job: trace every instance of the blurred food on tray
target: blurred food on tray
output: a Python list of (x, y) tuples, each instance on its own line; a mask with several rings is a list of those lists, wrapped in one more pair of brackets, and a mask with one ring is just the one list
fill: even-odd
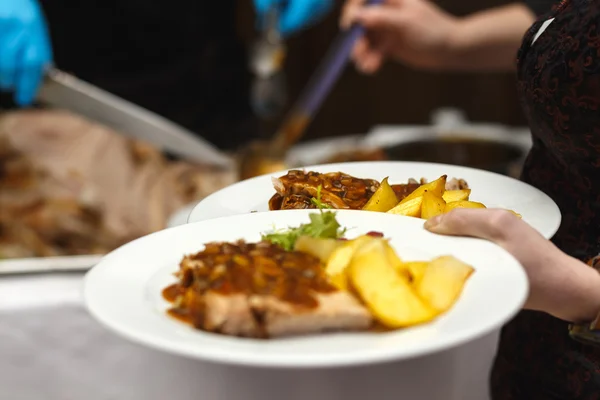
[(128, 139), (111, 130), (66, 112), (43, 110), (30, 110), (6, 113), (0, 116), (0, 258), (44, 257), (62, 255), (103, 254), (132, 239), (164, 228), (170, 215), (182, 207), (234, 182), (236, 178), (234, 171), (217, 170), (209, 166), (171, 160), (149, 145)]

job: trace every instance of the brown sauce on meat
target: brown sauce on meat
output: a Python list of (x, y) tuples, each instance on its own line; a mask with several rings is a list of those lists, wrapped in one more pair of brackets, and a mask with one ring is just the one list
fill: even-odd
[(167, 314), (173, 318), (178, 320), (184, 323), (189, 324), (195, 325), (194, 322), (194, 317), (187, 310), (179, 308), (172, 308), (167, 311)]
[[(359, 179), (341, 172), (329, 173), (306, 172), (298, 170), (291, 170), (285, 175), (278, 178), (285, 189), (282, 193), (276, 193), (269, 199), (269, 210), (299, 209), (314, 209), (318, 207), (311, 200), (317, 197), (317, 192), (319, 185), (321, 188), (321, 202), (335, 209), (362, 209), (375, 192), (379, 186), (379, 182), (371, 179)], [(419, 187), (420, 183), (409, 183), (392, 185), (399, 202)]]
[(390, 328), (389, 328), (378, 322), (374, 322), (370, 328), (369, 327), (368, 331), (376, 333), (384, 333), (394, 331), (394, 329)]
[(422, 185), (418, 183), (409, 183), (407, 184), (397, 184), (391, 185), (392, 188), (396, 194), (398, 201), (401, 201), (413, 192), (419, 187)]
[(203, 323), (203, 296), (209, 291), (225, 295), (238, 294), (272, 296), (282, 301), (306, 308), (316, 308), (319, 304), (315, 296), (319, 293), (329, 293), (337, 290), (329, 281), (318, 258), (306, 253), (293, 251), (286, 251), (280, 247), (269, 242), (249, 243), (240, 241), (235, 243), (208, 243), (203, 251), (185, 257), (180, 264), (180, 269), (177, 274), (180, 281), (164, 289), (162, 293), (165, 300), (174, 304), (168, 314), (178, 319), (201, 327)]
[(167, 301), (171, 303), (175, 302), (178, 297), (179, 296), (184, 294), (185, 292), (179, 283), (175, 283), (163, 289), (162, 294), (163, 298)]
[(277, 196), (273, 196), (269, 204), (271, 210), (278, 209), (296, 209), (317, 208), (310, 199), (318, 197), (318, 188), (321, 187), (320, 197), (322, 202), (336, 209), (361, 209), (376, 190), (379, 182), (369, 179), (361, 179), (339, 172), (328, 173), (306, 172), (299, 170), (290, 170), (287, 174), (279, 178), (281, 185), (279, 196), (283, 198), (280, 203)]
[(270, 198), (269, 203), (269, 210), (282, 210), (283, 198), (280, 194), (276, 193)]
[[(179, 297), (185, 295), (185, 288), (179, 283), (175, 283), (170, 285), (163, 289), (162, 294), (163, 298), (167, 301), (171, 303), (176, 303)], [(177, 307), (173, 307), (167, 311), (168, 315), (182, 322), (187, 323), (193, 323), (192, 318), (187, 310), (183, 308)]]

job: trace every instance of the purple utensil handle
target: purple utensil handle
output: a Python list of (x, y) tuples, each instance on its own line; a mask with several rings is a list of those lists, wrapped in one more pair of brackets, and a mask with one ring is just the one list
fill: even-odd
[[(300, 113), (306, 116), (312, 117), (316, 112), (327, 95), (341, 74), (349, 58), (354, 45), (357, 39), (364, 34), (364, 28), (356, 23), (349, 30), (338, 35), (333, 44), (315, 72), (294, 108), (294, 112)], [(381, 4), (385, 0), (370, 0), (365, 3), (371, 5)]]

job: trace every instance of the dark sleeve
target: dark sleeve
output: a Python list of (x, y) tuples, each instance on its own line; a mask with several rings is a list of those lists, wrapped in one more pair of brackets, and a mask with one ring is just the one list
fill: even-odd
[(551, 10), (553, 6), (558, 4), (561, 0), (525, 0), (526, 5), (539, 17), (545, 14)]

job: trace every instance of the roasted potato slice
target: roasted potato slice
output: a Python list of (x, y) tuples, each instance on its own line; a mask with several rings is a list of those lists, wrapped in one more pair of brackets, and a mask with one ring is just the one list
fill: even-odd
[(462, 200), (463, 201), (456, 201), (447, 203), (445, 207), (445, 211), (443, 212), (448, 212), (453, 209), (458, 208), (487, 208), (484, 204), (477, 202), (470, 201), (466, 201)]
[(393, 247), (389, 243), (386, 239), (383, 241), (385, 248), (386, 252), (389, 261), (392, 266), (396, 271), (407, 279), (411, 280), (412, 278), (410, 271), (406, 268), (405, 264), (402, 260), (398, 255)]
[(404, 262), (401, 268), (405, 270), (409, 275), (411, 279), (411, 285), (417, 286), (420, 282), (423, 276), (428, 265), (428, 262), (422, 261), (411, 261), (409, 262)]
[(391, 264), (388, 257), (383, 242), (377, 239), (364, 244), (357, 249), (352, 258), (348, 271), (349, 279), (355, 291), (371, 311), (377, 320), (386, 326), (392, 328), (398, 328), (428, 322), (436, 316), (436, 311), (419, 297), (413, 290), (407, 279), (397, 272)]
[(334, 275), (330, 275), (329, 278), (330, 282), (336, 287), (340, 290), (346, 291), (350, 290), (349, 289), (348, 277), (345, 270), (343, 271), (338, 273)]
[(467, 280), (473, 272), (473, 268), (452, 256), (443, 256), (435, 259), (428, 263), (423, 275), (416, 287), (417, 294), (432, 307), (440, 313), (447, 311), (456, 301), (460, 295)]
[(368, 201), (363, 208), (363, 210), (381, 212), (386, 212), (394, 207), (398, 202), (397, 197), (394, 191), (388, 182), (388, 178), (386, 176), (382, 181), (379, 187)]
[(315, 238), (308, 236), (300, 236), (296, 241), (294, 248), (295, 251), (301, 251), (313, 255), (320, 259), (323, 263), (327, 263), (334, 251), (345, 244), (346, 242), (334, 239), (328, 238), (327, 239)]
[(447, 175), (444, 175), (439, 178), (429, 183), (420, 186), (414, 191), (402, 200), (399, 204), (405, 203), (418, 197), (421, 197), (425, 192), (429, 192), (437, 196), (442, 197), (445, 190)]
[(392, 209), (388, 211), (388, 213), (413, 217), (419, 218), (421, 216), (422, 196), (420, 196), (406, 202), (401, 202)]
[(444, 213), (446, 204), (442, 196), (438, 196), (428, 191), (423, 194), (422, 199), (421, 214), (421, 218), (428, 219), (440, 214)]
[(387, 240), (383, 240), (384, 244), (386, 252), (386, 253), (391, 264), (396, 270), (400, 270), (404, 264), (394, 249), (389, 243)]
[(372, 240), (382, 240), (370, 236), (364, 235), (352, 240), (346, 241), (341, 241), (341, 245), (332, 252), (326, 263), (325, 272), (332, 277), (345, 272), (345, 271), (349, 264), (356, 249), (363, 244)]
[(471, 193), (471, 189), (464, 189), (460, 190), (445, 190), (442, 196), (445, 202), (448, 203), (457, 201), (468, 200)]

